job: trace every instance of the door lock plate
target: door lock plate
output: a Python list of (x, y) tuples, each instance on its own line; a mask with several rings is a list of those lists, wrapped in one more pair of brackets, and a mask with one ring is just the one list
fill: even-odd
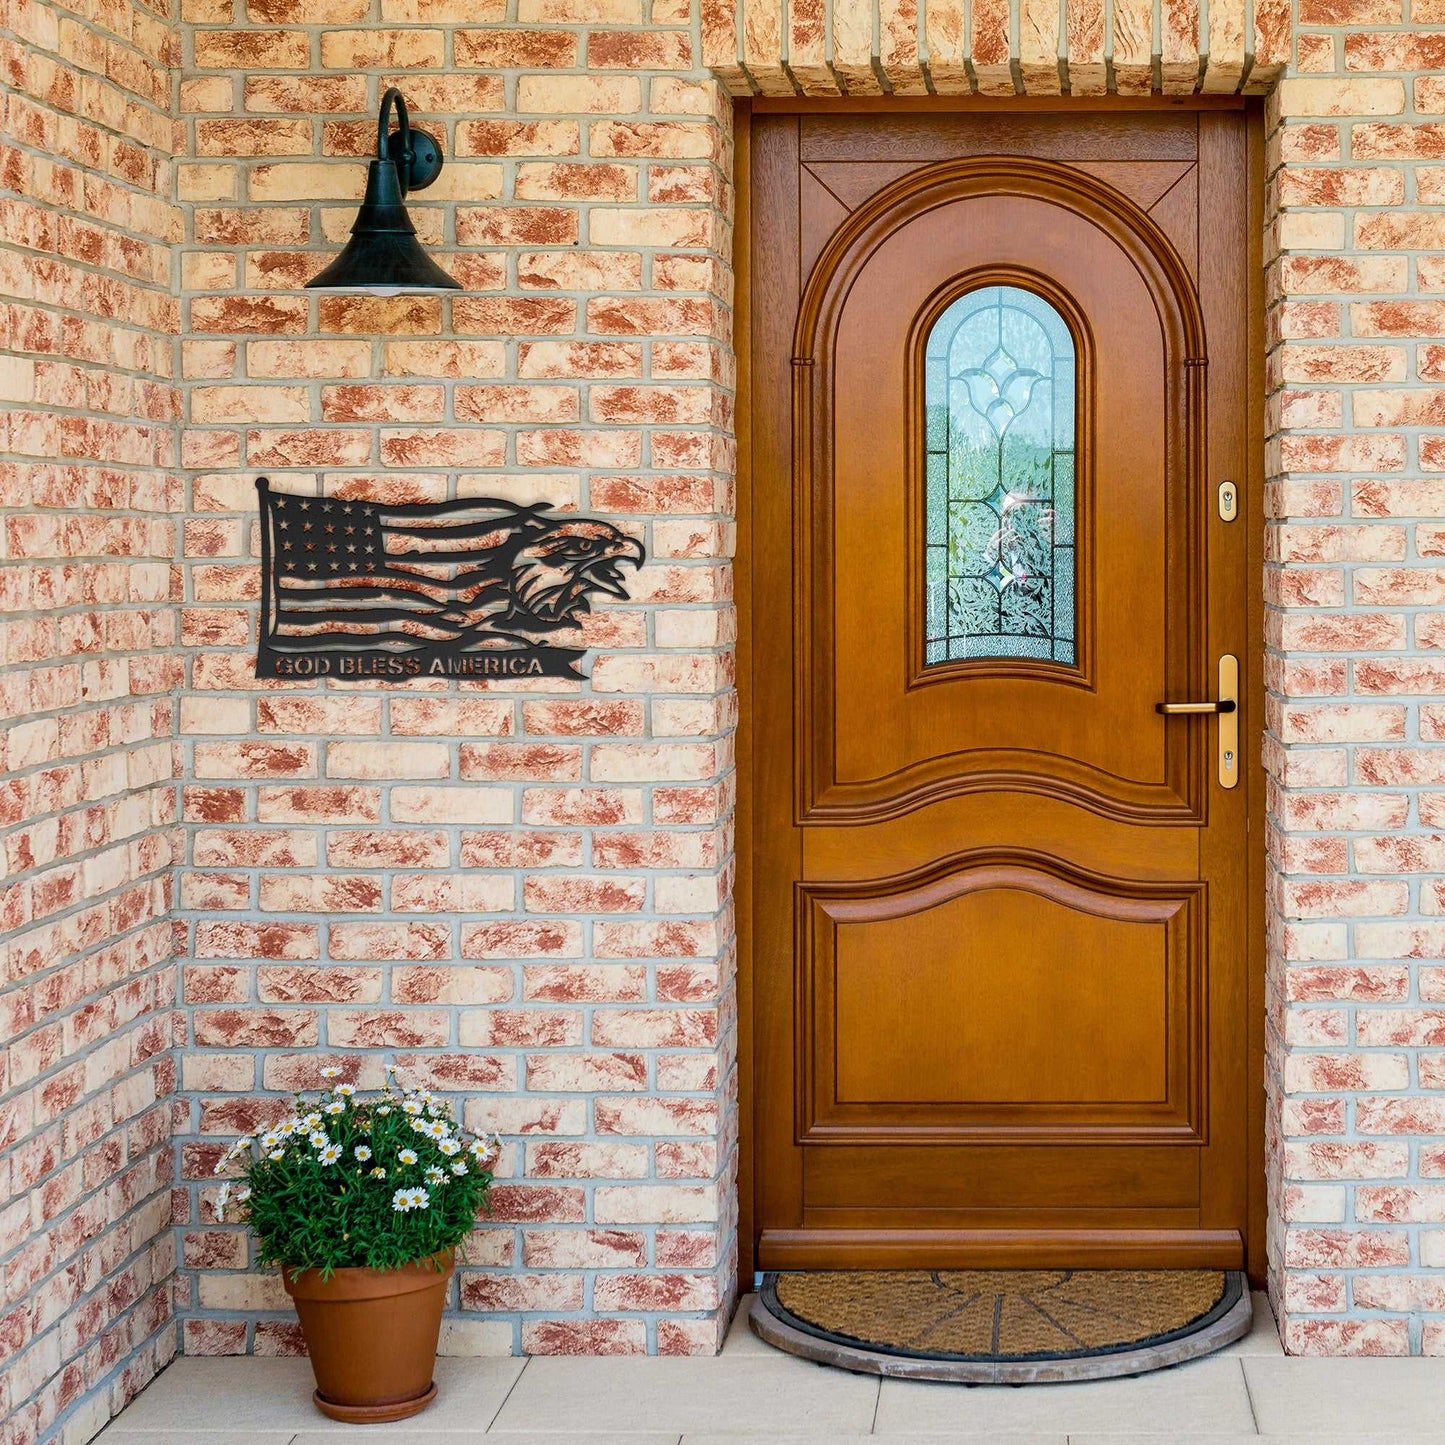
[(1226, 480), (1219, 483), (1218, 494), (1218, 511), (1221, 521), (1228, 523), (1234, 521), (1238, 514), (1238, 490), (1236, 484), (1230, 480)]
[(1218, 668), (1218, 698), (1221, 704), (1229, 704), (1227, 711), (1221, 706), (1217, 720), (1218, 776), (1219, 785), (1225, 789), (1233, 789), (1239, 782), (1239, 720), (1238, 705), (1239, 683), (1239, 666), (1237, 657), (1227, 653), (1220, 656)]

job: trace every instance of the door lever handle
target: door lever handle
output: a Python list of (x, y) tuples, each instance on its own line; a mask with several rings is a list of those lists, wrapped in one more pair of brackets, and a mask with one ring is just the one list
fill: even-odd
[(1187, 715), (1228, 714), (1237, 710), (1237, 701), (1231, 698), (1223, 698), (1217, 701), (1161, 702), (1155, 704), (1156, 712), (1167, 716)]
[(1222, 654), (1218, 666), (1218, 699), (1213, 701), (1156, 702), (1156, 711), (1164, 716), (1193, 715), (1218, 715), (1217, 740), (1217, 775), (1219, 786), (1224, 789), (1233, 789), (1239, 781), (1239, 721), (1238, 717), (1239, 675), (1238, 659), (1232, 654)]

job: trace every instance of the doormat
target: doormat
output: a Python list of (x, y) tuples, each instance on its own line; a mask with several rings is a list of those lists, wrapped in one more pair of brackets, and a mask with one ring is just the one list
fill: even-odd
[(1186, 1270), (956, 1270), (767, 1273), (749, 1319), (755, 1334), (784, 1351), (858, 1372), (969, 1383), (1043, 1383), (1138, 1374), (1195, 1358), (1223, 1347), (1248, 1331), (1252, 1315), (1249, 1291), (1241, 1272)]

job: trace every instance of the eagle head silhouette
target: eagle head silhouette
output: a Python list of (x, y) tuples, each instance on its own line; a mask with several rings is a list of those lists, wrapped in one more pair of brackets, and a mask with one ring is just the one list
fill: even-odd
[(625, 600), (628, 596), (619, 567), (623, 561), (640, 568), (646, 556), (642, 544), (605, 521), (589, 519), (569, 519), (556, 524), (518, 549), (511, 562), (510, 587), (514, 609), (547, 624), (559, 625), (573, 620), (577, 615), (590, 610), (590, 593), (597, 592)]

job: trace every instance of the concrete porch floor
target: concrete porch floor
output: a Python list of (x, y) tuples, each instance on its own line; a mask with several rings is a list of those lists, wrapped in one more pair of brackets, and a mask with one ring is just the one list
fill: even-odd
[(1320, 1445), (1371, 1445), (1445, 1439), (1445, 1359), (1288, 1358), (1283, 1355), (1265, 1297), (1255, 1295), (1255, 1325), (1248, 1338), (1204, 1360), (1133, 1379), (1017, 1388), (921, 1384), (856, 1376), (783, 1356), (749, 1334), (744, 1300), (722, 1355), (714, 1360), (646, 1357), (447, 1359), (438, 1362), (439, 1399), (424, 1416), (393, 1426), (353, 1427), (326, 1421), (310, 1404), (311, 1376), (305, 1360), (191, 1357), (172, 1364), (99, 1438), (103, 1445), (312, 1445), (350, 1430), (375, 1445), (458, 1445), (485, 1440), (530, 1445), (733, 1445), (750, 1438), (785, 1445), (842, 1445), (875, 1436), (919, 1445), (1006, 1438), (1010, 1445), (1107, 1445), (1112, 1442), (1222, 1445), (1267, 1436)]

